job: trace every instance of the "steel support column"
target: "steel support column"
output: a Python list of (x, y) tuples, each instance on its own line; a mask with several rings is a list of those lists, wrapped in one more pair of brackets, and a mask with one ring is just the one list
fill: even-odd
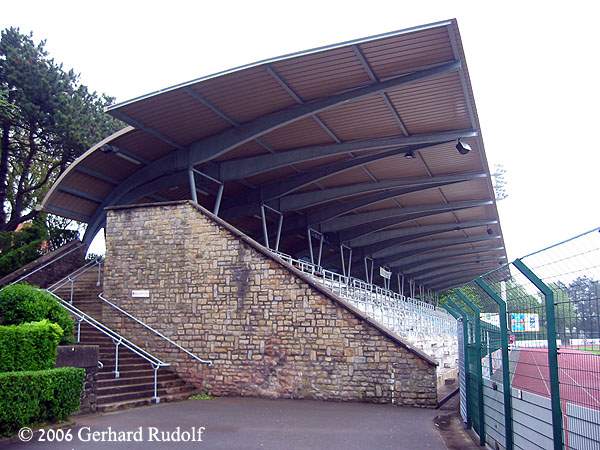
[(483, 279), (479, 278), (474, 281), (483, 291), (489, 297), (498, 305), (499, 309), (500, 331), (501, 334), (503, 385), (504, 418), (505, 422), (505, 450), (513, 450), (513, 428), (512, 405), (510, 365), (508, 346), (509, 346), (508, 337), (507, 306), (505, 302)]
[(556, 326), (555, 312), (554, 293), (550, 287), (545, 283), (525, 264), (519, 258), (512, 263), (543, 295), (545, 300), (546, 322), (548, 350), (547, 355), (551, 390), (550, 388), (552, 412), (553, 438), (554, 449), (559, 450), (563, 448), (563, 440), (562, 413), (560, 401), (559, 371), (558, 360), (558, 352)]

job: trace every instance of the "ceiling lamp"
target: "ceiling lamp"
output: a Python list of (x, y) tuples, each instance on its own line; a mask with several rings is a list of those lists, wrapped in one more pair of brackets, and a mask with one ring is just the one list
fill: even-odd
[(464, 155), (468, 154), (471, 150), (471, 146), (468, 144), (464, 142), (459, 138), (457, 143), (456, 148), (461, 155)]
[(406, 152), (404, 156), (407, 159), (415, 159), (416, 157), (416, 156), (413, 150), (410, 150)]

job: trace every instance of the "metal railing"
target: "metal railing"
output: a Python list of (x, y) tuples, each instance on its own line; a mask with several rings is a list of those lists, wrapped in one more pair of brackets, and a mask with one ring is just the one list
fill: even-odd
[(420, 300), (411, 298), (353, 277), (338, 274), (306, 261), (299, 260), (280, 252), (272, 252), (284, 261), (306, 274), (329, 290), (348, 301), (367, 315), (411, 342), (418, 344), (438, 341), (441, 335), (445, 339), (454, 340), (456, 335), (456, 320), (446, 312), (437, 308), (433, 305)]
[(126, 348), (150, 363), (154, 373), (153, 387), (154, 395), (152, 399), (155, 403), (159, 403), (160, 399), (158, 395), (157, 378), (157, 373), (160, 368), (170, 366), (170, 364), (165, 362), (143, 349), (113, 330), (77, 308), (51, 291), (48, 291), (58, 302), (65, 309), (71, 314), (77, 318), (77, 342), (80, 343), (81, 333), (81, 323), (84, 322), (91, 326), (105, 335), (111, 338), (115, 346), (115, 363), (114, 374), (115, 378), (119, 378), (119, 348), (122, 344)]
[[(157, 330), (109, 300), (101, 292), (98, 296), (99, 299), (114, 309), (142, 326), (163, 340), (174, 346), (188, 355), (197, 361), (210, 367), (214, 364), (212, 361), (204, 359), (178, 344)], [(54, 292), (67, 284), (70, 284), (70, 299), (69, 303), (73, 303), (74, 287), (74, 283), (79, 276), (92, 269), (96, 266), (98, 269), (98, 280), (97, 285), (100, 285), (102, 266), (104, 261), (102, 257), (97, 257), (66, 277), (50, 286), (47, 290)]]
[(15, 284), (19, 283), (28, 278), (34, 274), (47, 267), (53, 264), (70, 254), (77, 250), (80, 250), (80, 246), (75, 245), (73, 248), (62, 254), (61, 254), (55, 258), (50, 259), (50, 260), (33, 270), (27, 273), (15, 280), (9, 283), (2, 288)]
[(156, 335), (169, 343), (199, 362), (208, 365), (209, 367), (213, 365), (212, 361), (203, 359), (188, 350), (175, 342), (160, 332), (149, 325), (145, 323), (133, 315), (122, 308), (113, 303), (103, 296), (103, 293), (98, 295), (98, 298), (110, 306), (142, 326)]
[(46, 289), (49, 291), (54, 292), (67, 284), (71, 285), (70, 286), (70, 290), (69, 299), (71, 304), (73, 302), (74, 288), (74, 283), (78, 277), (92, 268), (97, 267), (97, 286), (99, 286), (101, 281), (101, 274), (102, 268), (103, 258), (99, 256), (91, 260), (68, 275), (54, 283)]
[(464, 399), (467, 423), (479, 434), (481, 442), (495, 448), (501, 446), (507, 450), (537, 448), (560, 450), (565, 449), (600, 449), (600, 227), (515, 260), (451, 291), (443, 298), (444, 306), (462, 317), (461, 321), (465, 330), (464, 351), (470, 361), (465, 368)]

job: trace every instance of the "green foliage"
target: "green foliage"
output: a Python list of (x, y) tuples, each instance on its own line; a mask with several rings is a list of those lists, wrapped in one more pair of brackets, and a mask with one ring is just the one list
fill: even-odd
[(79, 82), (79, 76), (72, 70), (66, 70), (49, 56), (45, 48), (45, 41), (35, 43), (31, 34), (23, 34), (16, 28), (7, 28), (0, 32), (0, 230), (12, 231), (20, 224), (40, 214), (33, 206), (39, 204), (49, 187), (71, 162), (93, 144), (121, 127), (120, 122), (105, 114), (104, 108), (113, 102), (112, 98), (92, 92)]
[(576, 319), (570, 323), (575, 323), (579, 336), (577, 337), (596, 338), (600, 337), (600, 282), (587, 276), (581, 276), (570, 283), (567, 289), (570, 298), (576, 312)]
[(196, 394), (190, 396), (189, 399), (190, 400), (213, 400), (214, 398), (213, 396), (208, 393), (204, 392)]
[(58, 344), (63, 334), (63, 330), (57, 325), (46, 320), (16, 325), (0, 326), (0, 372), (50, 369), (54, 367), (56, 360), (56, 352)]
[(79, 409), (81, 394), (86, 370), (79, 368), (66, 367), (36, 371), (6, 372), (0, 374), (0, 435), (9, 435), (24, 426), (28, 426), (42, 422), (63, 420), (71, 414)]
[(59, 325), (64, 332), (60, 343), (64, 344), (73, 343), (74, 322), (69, 314), (50, 293), (26, 284), (16, 284), (3, 288), (0, 292), (0, 324), (4, 325), (17, 324), (39, 321), (46, 319)]

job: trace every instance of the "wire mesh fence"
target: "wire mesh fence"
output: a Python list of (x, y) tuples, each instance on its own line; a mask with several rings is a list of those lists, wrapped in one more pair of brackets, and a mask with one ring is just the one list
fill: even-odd
[[(446, 306), (461, 312), (469, 333), (478, 332), (479, 336), (465, 338), (465, 350), (471, 365), (466, 365), (469, 423), (492, 448), (555, 449), (600, 449), (600, 229), (595, 229), (576, 237), (531, 254), (484, 275), (452, 292)], [(480, 396), (479, 402), (472, 401), (475, 396)]]

